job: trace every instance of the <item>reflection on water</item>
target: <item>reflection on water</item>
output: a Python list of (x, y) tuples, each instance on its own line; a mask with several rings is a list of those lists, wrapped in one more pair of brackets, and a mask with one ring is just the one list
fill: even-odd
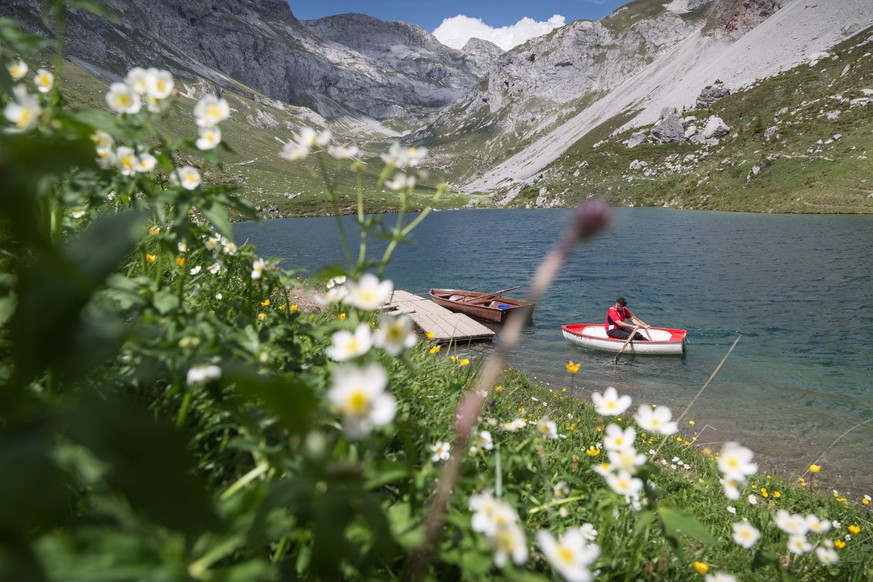
[[(695, 420), (695, 430), (707, 426), (700, 439), (717, 448), (726, 439), (736, 439), (754, 449), (764, 466), (781, 467), (790, 474), (798, 474), (844, 432), (873, 416), (873, 402), (873, 218), (861, 216), (794, 216), (691, 212), (656, 209), (617, 209), (613, 230), (578, 248), (536, 310), (511, 363), (556, 388), (570, 383), (564, 366), (570, 359), (584, 364), (576, 379), (588, 393), (612, 385), (641, 403), (659, 403), (681, 412), (705, 383), (737, 337), (742, 337), (727, 361), (686, 418)], [(522, 297), (536, 266), (559, 238), (572, 213), (568, 210), (479, 210), (434, 213), (413, 233), (411, 244), (400, 246), (387, 273), (397, 287), (425, 296), (430, 286), (492, 291), (521, 284), (513, 296)], [(688, 353), (684, 358), (623, 355), (617, 367), (612, 364), (614, 354), (590, 352), (563, 339), (560, 324), (603, 321), (606, 310), (619, 294), (628, 298), (630, 308), (649, 324), (688, 329)], [(333, 218), (272, 220), (264, 225), (237, 224), (237, 239), (254, 241), (262, 255), (283, 257), (285, 266), (315, 271), (342, 258)], [(872, 421), (852, 431), (825, 453), (820, 462), (842, 488), (873, 489), (873, 425)]]

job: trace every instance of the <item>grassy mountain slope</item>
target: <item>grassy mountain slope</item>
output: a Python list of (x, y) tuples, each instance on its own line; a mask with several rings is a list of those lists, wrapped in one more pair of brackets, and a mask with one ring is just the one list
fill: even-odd
[[(516, 206), (533, 206), (543, 187), (548, 190), (553, 205), (571, 205), (590, 195), (601, 195), (616, 204), (658, 206), (695, 209), (820, 213), (873, 213), (873, 164), (870, 159), (873, 127), (869, 98), (873, 96), (873, 29), (868, 29), (836, 46), (830, 56), (759, 82), (710, 105), (710, 109), (684, 112), (704, 120), (710, 115), (718, 115), (733, 129), (717, 146), (699, 146), (685, 142), (659, 145), (647, 143), (630, 149), (623, 144), (633, 131), (614, 132), (624, 121), (615, 118), (589, 134), (546, 169), (543, 179), (527, 188), (512, 203)], [(770, 140), (765, 137), (766, 130), (775, 126), (779, 132)]]

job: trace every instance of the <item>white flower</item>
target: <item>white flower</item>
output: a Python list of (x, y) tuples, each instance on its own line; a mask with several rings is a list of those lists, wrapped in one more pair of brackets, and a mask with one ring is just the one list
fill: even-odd
[(86, 212), (83, 210), (76, 210), (71, 213), (71, 216), (75, 219), (79, 219), (85, 216)]
[(593, 524), (585, 522), (579, 529), (580, 532), (587, 541), (593, 541), (597, 538), (598, 532), (593, 525)]
[(826, 566), (830, 566), (834, 565), (838, 563), (840, 559), (838, 553), (833, 548), (817, 547), (815, 552), (821, 563)]
[(634, 427), (629, 427), (623, 430), (616, 424), (609, 424), (604, 431), (603, 446), (608, 450), (612, 450), (617, 451), (629, 447), (633, 447), (636, 433)]
[(37, 70), (36, 75), (33, 80), (39, 93), (47, 93), (52, 89), (54, 81), (54, 75), (46, 69), (41, 68)]
[(538, 531), (537, 539), (544, 556), (551, 566), (569, 582), (587, 582), (593, 579), (592, 574), (588, 568), (597, 558), (600, 554), (600, 548), (595, 544), (589, 544), (582, 532), (578, 529), (571, 529), (566, 532), (556, 541), (550, 532), (543, 530)]
[(432, 462), (436, 463), (449, 460), (451, 451), (451, 447), (449, 443), (441, 441), (431, 445), (430, 449), (433, 454), (431, 458)]
[(612, 467), (610, 463), (606, 462), (601, 463), (596, 465), (591, 469), (599, 474), (604, 477), (608, 477), (612, 472)]
[(332, 335), (332, 345), (326, 350), (327, 356), (336, 361), (347, 361), (366, 354), (372, 346), (373, 341), (368, 324), (363, 323), (358, 326), (353, 334), (346, 330), (339, 330)]
[(805, 519), (810, 532), (820, 534), (827, 533), (831, 528), (831, 522), (827, 520), (821, 520), (816, 516), (812, 514), (808, 514)]
[(716, 572), (718, 573), (710, 574), (706, 575), (704, 581), (707, 582), (737, 582), (736, 577), (726, 572)]
[(500, 500), (494, 499), (490, 493), (471, 496), (469, 502), (470, 509), (474, 512), (471, 522), (472, 530), (492, 538), (500, 529), (514, 525), (518, 518), (514, 509), (506, 503)]
[(415, 176), (408, 176), (401, 173), (397, 173), (392, 180), (386, 182), (385, 186), (391, 190), (395, 191), (415, 188), (416, 180)]
[(733, 536), (734, 542), (742, 547), (748, 549), (752, 548), (759, 540), (761, 536), (760, 531), (747, 521), (744, 521), (732, 524)]
[(181, 241), (177, 243), (177, 249), (179, 253), (183, 253), (187, 252), (188, 248), (188, 244), (182, 241)]
[(347, 282), (348, 294), (344, 300), (348, 304), (359, 309), (372, 311), (381, 308), (389, 299), (393, 292), (393, 283), (389, 280), (380, 282), (377, 276), (366, 272), (357, 282)]
[(528, 552), (527, 541), (523, 530), (516, 524), (512, 524), (507, 526), (499, 528), (489, 540), (494, 550), (493, 560), (496, 567), (501, 568), (504, 566), (510, 557), (515, 564), (520, 566), (527, 562), (529, 553)]
[(127, 74), (124, 81), (131, 90), (140, 95), (145, 95), (147, 92), (148, 79), (147, 81), (148, 74), (146, 70), (140, 67), (133, 67)]
[(757, 505), (758, 501), (757, 497), (753, 494), (750, 494), (747, 499), (749, 504), (753, 505), (753, 506)]
[(199, 150), (204, 151), (215, 148), (222, 140), (220, 127), (215, 126), (213, 127), (204, 127), (198, 128), (198, 138), (196, 141), (196, 146)]
[(220, 301), (223, 299), (223, 295), (221, 292), (217, 292), (215, 295), (215, 299), (219, 301)]
[(216, 262), (209, 266), (208, 269), (209, 272), (214, 275), (219, 273), (221, 269), (221, 264)]
[(347, 277), (343, 275), (340, 276), (336, 276), (331, 278), (326, 284), (326, 289), (331, 289), (336, 286), (346, 285)]
[(474, 446), (487, 451), (493, 450), (494, 446), (493, 443), (493, 439), (491, 434), (489, 430), (481, 431), (474, 436)]
[(839, 521), (835, 520), (834, 520), (831, 522), (833, 529), (839, 529), (841, 528), (841, 524)]
[(638, 454), (636, 450), (632, 447), (627, 447), (619, 450), (609, 450), (608, 455), (611, 465), (617, 470), (626, 471), (631, 474), (635, 474), (638, 466), (643, 466), (648, 458), (643, 454)]
[(268, 265), (266, 261), (262, 258), (258, 258), (255, 262), (254, 260), (251, 275), (251, 279), (256, 280), (261, 278), (265, 269), (266, 269)]
[(334, 145), (329, 147), (328, 151), (331, 156), (339, 160), (351, 159), (357, 156), (359, 152), (359, 148), (353, 145), (347, 146)]
[(174, 80), (172, 74), (165, 70), (161, 70), (154, 68), (150, 68), (146, 71), (145, 86), (145, 93), (151, 98), (155, 100), (163, 100), (167, 98), (171, 95), (174, 88)]
[(230, 117), (230, 110), (228, 102), (224, 99), (211, 94), (207, 94), (196, 104), (193, 111), (196, 121), (197, 127), (213, 127)]
[(96, 150), (98, 153), (111, 151), (114, 146), (114, 138), (109, 134), (101, 130), (97, 130), (91, 137), (92, 141), (94, 141)]
[(413, 323), (411, 319), (408, 315), (403, 314), (399, 316), (386, 315), (382, 315), (380, 326), (374, 335), (374, 342), (376, 346), (386, 351), (389, 355), (396, 356), (400, 355), (404, 350), (415, 346), (418, 340), (413, 330)]
[(553, 486), (553, 495), (558, 499), (564, 499), (569, 495), (570, 489), (566, 481), (560, 481)]
[(557, 427), (555, 422), (550, 420), (548, 416), (545, 416), (539, 420), (537, 424), (537, 428), (540, 433), (547, 438), (552, 439), (558, 439)]
[(639, 425), (643, 429), (665, 435), (670, 435), (678, 432), (678, 426), (676, 422), (671, 422), (672, 414), (669, 408), (664, 406), (660, 406), (653, 409), (650, 406), (644, 405), (639, 407), (638, 412), (634, 415), (634, 419)]
[(114, 111), (118, 113), (129, 113), (134, 114), (140, 111), (142, 105), (142, 101), (139, 95), (135, 92), (125, 83), (116, 82), (111, 84), (106, 96), (107, 105)]
[(310, 151), (308, 147), (301, 145), (292, 140), (284, 144), (283, 148), (279, 155), (281, 157), (290, 161), (303, 160), (309, 155)]
[(189, 270), (189, 274), (193, 276), (194, 275), (196, 275), (200, 273), (202, 269), (202, 265), (197, 265)]
[(736, 513), (736, 508), (732, 506), (728, 506), (726, 509), (728, 512), (735, 515)]
[(637, 498), (643, 486), (643, 482), (626, 471), (620, 471), (617, 473), (611, 473), (606, 476), (606, 481), (609, 486), (615, 493), (631, 498)]
[(219, 237), (213, 236), (214, 237), (209, 237), (205, 243), (206, 248), (213, 251), (217, 249), (221, 241)]
[(185, 189), (190, 191), (196, 189), (201, 184), (202, 180), (200, 173), (196, 168), (186, 165), (176, 170), (171, 176), (171, 181)]
[(392, 421), (396, 413), (396, 399), (391, 394), (384, 392), (388, 382), (388, 375), (380, 365), (372, 363), (363, 368), (353, 365), (345, 365), (338, 368), (332, 373), (332, 386), (326, 395), (334, 412), (342, 417), (343, 430), (349, 440), (359, 440), (367, 436), (374, 426), (386, 425)]
[(125, 146), (121, 146), (116, 150), (115, 157), (116, 164), (122, 175), (127, 176), (131, 176), (135, 174), (139, 165), (139, 160), (132, 148)]
[(146, 173), (151, 171), (157, 165), (157, 159), (153, 155), (148, 152), (144, 152), (135, 157), (135, 164), (134, 168), (137, 173)]
[(813, 547), (808, 541), (805, 535), (790, 535), (787, 546), (789, 551), (798, 555), (802, 555), (811, 551)]
[(806, 517), (798, 514), (792, 514), (782, 508), (776, 512), (775, 521), (777, 527), (790, 535), (801, 536), (805, 536), (809, 530), (810, 527)]
[[(720, 479), (720, 483), (723, 487), (724, 493), (727, 498), (733, 500), (738, 500), (740, 497), (740, 493), (738, 485), (734, 480), (726, 479)], [(751, 498), (755, 496), (751, 495), (750, 498), (750, 503), (752, 503)]]
[(10, 75), (14, 81), (18, 81), (22, 79), (27, 73), (29, 69), (28, 65), (23, 61), (23, 60), (19, 59), (7, 65), (7, 69)]
[(187, 383), (192, 384), (204, 384), (220, 378), (222, 374), (221, 368), (216, 365), (201, 365), (189, 369), (187, 376)]
[(510, 432), (514, 432), (522, 429), (526, 427), (527, 423), (524, 419), (515, 419), (515, 420), (503, 424), (502, 426), (504, 430)]
[(744, 483), (747, 477), (757, 472), (758, 468), (757, 464), (751, 462), (754, 453), (749, 449), (733, 441), (728, 441), (723, 446), (719, 454), (718, 461), (719, 470), (729, 479), (740, 483)]
[(618, 416), (625, 412), (631, 404), (631, 397), (626, 395), (619, 396), (615, 388), (610, 386), (605, 390), (603, 396), (598, 392), (592, 393), (592, 400), (595, 404), (597, 413), (604, 416)]
[(4, 109), (4, 117), (14, 125), (7, 130), (7, 133), (15, 133), (27, 131), (36, 126), (42, 113), (42, 108), (36, 98), (28, 94), (25, 87), (19, 85), (13, 88), (13, 98), (8, 101)]
[(399, 142), (394, 142), (390, 147), (388, 153), (380, 156), (387, 165), (398, 167), (414, 166), (418, 166), (427, 154), (427, 149), (422, 147), (414, 147), (406, 148), (400, 145)]

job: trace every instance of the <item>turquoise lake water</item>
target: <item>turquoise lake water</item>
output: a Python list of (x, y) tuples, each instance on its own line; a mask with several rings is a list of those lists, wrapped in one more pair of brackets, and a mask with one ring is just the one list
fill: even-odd
[[(739, 335), (739, 343), (686, 418), (696, 421), (687, 431), (702, 431), (698, 441), (717, 449), (730, 438), (752, 448), (764, 468), (796, 477), (822, 453), (820, 478), (845, 491), (873, 493), (873, 420), (854, 429), (831, 448), (831, 444), (852, 427), (873, 418), (873, 217), (773, 215), (679, 211), (662, 209), (615, 209), (613, 229), (577, 249), (537, 309), (510, 363), (555, 388), (570, 385), (564, 365), (571, 360), (584, 364), (575, 381), (584, 388), (583, 399), (611, 384), (636, 401), (668, 405), (677, 415), (703, 386)], [(521, 285), (511, 296), (523, 297), (536, 266), (562, 235), (573, 211), (557, 210), (474, 210), (433, 212), (412, 234), (411, 242), (398, 248), (386, 275), (399, 288), (425, 296), (431, 286), (491, 291)], [(688, 329), (688, 352), (683, 358), (623, 355), (618, 366), (613, 365), (614, 355), (585, 350), (563, 339), (560, 324), (603, 321), (605, 312), (619, 294), (627, 298), (631, 309), (648, 324)], [(235, 225), (237, 242), (254, 242), (261, 255), (281, 257), (286, 268), (305, 268), (310, 274), (343, 258), (334, 218), (302, 218)], [(468, 348), (477, 355), (488, 350), (487, 346)]]

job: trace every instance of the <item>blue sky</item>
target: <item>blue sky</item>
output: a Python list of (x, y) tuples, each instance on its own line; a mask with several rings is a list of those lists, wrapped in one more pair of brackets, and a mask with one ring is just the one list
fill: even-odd
[(289, 0), (292, 11), (298, 19), (312, 19), (330, 15), (352, 12), (364, 13), (385, 20), (399, 20), (417, 24), (432, 33), (446, 19), (460, 15), (479, 19), (488, 26), (497, 28), (514, 25), (525, 17), (540, 22), (546, 21), (556, 14), (564, 17), (567, 24), (578, 19), (598, 20), (631, 0)]

